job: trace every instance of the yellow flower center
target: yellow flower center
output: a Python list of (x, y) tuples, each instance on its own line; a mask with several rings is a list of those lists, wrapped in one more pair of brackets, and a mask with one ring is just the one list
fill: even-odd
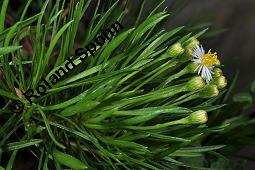
[(215, 53), (211, 53), (211, 48), (202, 58), (202, 63), (208, 67), (216, 65), (220, 65), (220, 62), (217, 57), (218, 57), (216, 51)]

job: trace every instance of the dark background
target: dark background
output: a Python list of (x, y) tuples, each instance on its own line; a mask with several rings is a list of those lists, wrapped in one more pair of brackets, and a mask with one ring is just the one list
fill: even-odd
[[(200, 21), (211, 21), (213, 25), (209, 30), (215, 30), (223, 28), (227, 28), (225, 32), (213, 38), (207, 39), (204, 42), (202, 39), (202, 43), (207, 50), (211, 48), (213, 51), (217, 51), (222, 64), (224, 65), (224, 72), (230, 80), (237, 71), (240, 71), (239, 77), (236, 89), (236, 91), (241, 91), (246, 89), (251, 81), (255, 79), (255, 17), (255, 0), (188, 0), (183, 7), (174, 18), (167, 22), (166, 27), (169, 29), (177, 25), (185, 25), (190, 22), (195, 20)], [(164, 6), (166, 5), (169, 8), (173, 7), (173, 2), (176, 2), (176, 0), (166, 0)]]

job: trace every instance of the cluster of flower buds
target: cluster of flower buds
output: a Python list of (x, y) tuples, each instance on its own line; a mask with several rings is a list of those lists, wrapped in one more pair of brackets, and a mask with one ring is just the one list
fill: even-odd
[[(195, 37), (192, 37), (182, 43), (178, 42), (169, 47), (169, 48), (164, 55), (168, 55), (172, 60), (173, 62), (177, 62), (176, 67), (176, 73), (169, 76), (167, 80), (163, 84), (163, 86), (171, 86), (170, 84), (177, 85), (173, 82), (181, 82), (182, 84), (180, 92), (182, 92), (181, 95), (180, 100), (176, 100), (176, 103), (172, 102), (170, 103), (178, 105), (182, 103), (186, 102), (190, 100), (203, 99), (207, 99), (215, 97), (219, 95), (220, 90), (224, 89), (227, 85), (227, 81), (223, 74), (222, 70), (219, 68), (220, 62), (217, 57), (217, 53), (212, 53), (210, 49), (206, 54), (203, 48)], [(207, 114), (204, 110), (200, 110), (194, 112), (187, 117), (181, 119), (174, 123), (182, 123), (188, 123), (192, 124), (205, 123), (207, 120)]]

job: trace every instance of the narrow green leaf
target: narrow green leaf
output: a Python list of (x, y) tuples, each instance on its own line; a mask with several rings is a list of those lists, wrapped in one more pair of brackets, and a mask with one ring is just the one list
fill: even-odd
[(62, 115), (66, 117), (75, 115), (75, 114), (88, 111), (94, 108), (101, 103), (96, 101), (91, 100), (87, 100), (85, 101), (79, 102), (76, 104), (67, 108), (60, 112), (60, 115)]
[(51, 23), (55, 21), (57, 18), (58, 20), (59, 15), (62, 14), (63, 10), (61, 10), (57, 12), (50, 20), (49, 25), (51, 25)]
[(147, 149), (148, 148), (140, 144), (134, 142), (128, 141), (123, 140), (113, 139), (109, 137), (104, 137), (97, 135), (98, 138), (103, 142), (110, 145), (113, 145), (125, 148), (135, 149), (141, 151), (145, 153), (147, 153), (150, 151)]
[(203, 155), (201, 153), (187, 152), (181, 152), (177, 151), (172, 153), (168, 156), (174, 156), (177, 157), (175, 156), (180, 157), (200, 157)]
[(7, 47), (0, 47), (0, 55), (4, 55), (18, 50), (19, 49), (23, 47), (21, 46), (11, 46)]
[[(23, 21), (18, 22), (17, 25), (18, 30), (22, 30), (22, 29), (32, 23), (42, 15), (42, 13), (38, 13), (40, 14), (37, 14)], [(6, 29), (2, 32), (0, 32), (0, 40), (5, 39), (6, 33), (9, 32), (12, 27)]]
[(73, 104), (79, 101), (84, 98), (84, 97), (87, 93), (87, 91), (85, 91), (83, 92), (77, 96), (64, 102), (58, 104), (52, 105), (46, 106), (48, 107), (42, 107), (42, 110), (55, 110), (64, 108)]
[(54, 159), (55, 159), (61, 164), (73, 169), (81, 170), (82, 169), (86, 169), (89, 167), (83, 163), (83, 162), (72, 156), (68, 154), (66, 154), (57, 150), (55, 150), (54, 149), (53, 154)]
[(24, 21), (23, 20), (26, 14), (27, 10), (30, 5), (32, 1), (33, 0), (28, 0), (25, 6), (25, 7), (22, 12), (21, 16), (20, 21)]
[(13, 168), (15, 158), (18, 151), (19, 150), (15, 150), (12, 154), (10, 159), (9, 160), (9, 161), (7, 165), (6, 170), (12, 170)]
[(59, 83), (58, 86), (61, 86), (75, 81), (86, 77), (95, 73), (103, 69), (104, 68), (102, 64), (91, 68), (79, 73), (76, 75), (74, 75), (70, 78)]
[(45, 56), (44, 63), (46, 66), (48, 62), (53, 50), (59, 39), (69, 26), (72, 24), (73, 20), (71, 21), (70, 21), (61, 28), (54, 37), (50, 44), (49, 48), (46, 53)]
[[(95, 39), (95, 37), (100, 29), (100, 27), (101, 29), (104, 23), (105, 25), (105, 22), (112, 12), (117, 4), (118, 4), (118, 1), (116, 1), (108, 10), (101, 18), (100, 21), (98, 21), (96, 25), (92, 31), (90, 33), (89, 37), (86, 42), (87, 43), (89, 43), (94, 37)], [(86, 43), (85, 45), (87, 45)]]
[(129, 37), (134, 40), (132, 40), (132, 44), (136, 43), (149, 29), (153, 27), (169, 15), (164, 13), (166, 12), (160, 12), (162, 13), (158, 13), (152, 16), (151, 16), (145, 20), (142, 24), (140, 24), (134, 32), (132, 36), (133, 37)]
[(55, 144), (61, 148), (64, 149), (66, 148), (63, 144), (59, 143), (55, 138), (53, 133), (51, 129), (48, 121), (45, 115), (41, 109), (39, 109), (40, 112), (42, 116), (47, 130), (50, 137)]
[(1, 89), (0, 90), (0, 95), (3, 96), (7, 97), (7, 98), (15, 100), (19, 100), (19, 98), (17, 96), (10, 92), (5, 91)]
[(207, 28), (201, 31), (195, 35), (193, 36), (196, 38), (200, 37), (201, 36), (205, 33), (207, 33), (205, 32), (209, 29)]
[(219, 104), (221, 105), (207, 106), (203, 106), (193, 107), (192, 110), (204, 110), (208, 112), (212, 111), (217, 110), (224, 107), (225, 106), (227, 105), (225, 104)]
[(253, 101), (253, 99), (250, 93), (238, 93), (240, 94), (236, 94), (233, 99), (234, 102), (240, 103), (246, 106), (248, 106), (252, 105)]
[(1, 33), (4, 29), (5, 20), (6, 16), (5, 18), (6, 14), (6, 13), (8, 6), (9, 0), (5, 0), (2, 2), (2, 6), (0, 16), (0, 31)]
[(119, 46), (120, 46), (120, 45), (127, 37), (134, 29), (130, 29), (122, 33), (116, 37), (108, 44), (107, 45), (104, 49), (101, 55), (100, 56), (101, 61), (100, 59), (99, 62), (100, 64), (103, 60), (106, 61), (107, 61), (113, 51)]
[(51, 125), (59, 128), (74, 134), (86, 140), (91, 141), (91, 136), (90, 136), (86, 133), (87, 134), (79, 132), (70, 128), (68, 128), (62, 125), (49, 121), (50, 126)]
[(30, 140), (24, 140), (19, 142), (15, 142), (7, 144), (6, 147), (8, 151), (17, 150), (27, 147), (37, 144), (41, 143), (43, 140), (41, 139), (32, 139)]
[(226, 146), (224, 145), (212, 145), (214, 146), (209, 146), (193, 147), (188, 147), (179, 149), (178, 152), (184, 152), (182, 153), (189, 152), (197, 153), (211, 151), (223, 148), (224, 147)]
[(192, 140), (188, 139), (182, 138), (172, 136), (168, 136), (155, 133), (147, 132), (154, 138), (159, 139), (165, 141), (180, 142), (189, 142)]

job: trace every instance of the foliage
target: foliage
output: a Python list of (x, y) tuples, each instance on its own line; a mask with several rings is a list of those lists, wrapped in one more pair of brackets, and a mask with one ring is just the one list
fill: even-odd
[[(95, 57), (90, 56), (64, 79), (31, 105), (21, 93), (30, 88), (36, 88), (41, 82), (43, 77), (49, 77), (55, 70), (64, 65), (67, 58), (73, 55), (77, 46), (83, 47), (93, 40), (101, 29), (107, 28), (117, 20), (122, 23), (128, 23), (125, 19), (129, 14), (130, 1), (115, 1), (103, 2), (81, 1), (71, 0), (69, 4), (59, 0), (54, 3), (48, 0), (37, 4), (29, 0), (17, 16), (17, 22), (9, 28), (4, 27), (8, 4), (8, 0), (3, 0), (1, 8), (0, 21), (0, 59), (1, 63), (0, 82), (1, 108), (0, 150), (1, 166), (11, 170), (15, 164), (16, 156), (20, 152), (33, 155), (34, 166), (40, 169), (62, 169), (66, 167), (74, 169), (177, 169), (182, 167), (200, 169), (217, 168), (224, 157), (235, 153), (232, 149), (237, 146), (244, 144), (254, 144), (253, 134), (254, 120), (240, 114), (245, 103), (246, 108), (254, 102), (254, 82), (249, 94), (245, 93), (234, 98), (234, 103), (225, 107), (229, 94), (224, 88), (225, 85), (218, 81), (212, 81), (209, 85), (194, 72), (195, 68), (191, 61), (192, 57), (191, 53), (193, 48), (199, 43), (197, 39), (205, 33), (205, 29), (195, 34), (188, 32), (188, 28), (178, 27), (168, 31), (163, 31), (161, 26), (166, 20), (169, 15), (166, 11), (160, 9), (161, 3), (143, 17), (143, 10), (137, 14), (135, 20), (125, 25), (125, 30), (98, 50)], [(10, 107), (11, 101), (19, 99), (26, 106), (21, 114), (11, 112)], [(32, 7), (39, 12), (31, 16), (28, 9)], [(145, 1), (141, 1), (139, 8), (144, 10)], [(244, 127), (248, 130), (238, 133), (240, 127)], [(214, 78), (224, 77), (220, 71)], [(73, 59), (78, 63), (78, 57), (74, 55)]]

